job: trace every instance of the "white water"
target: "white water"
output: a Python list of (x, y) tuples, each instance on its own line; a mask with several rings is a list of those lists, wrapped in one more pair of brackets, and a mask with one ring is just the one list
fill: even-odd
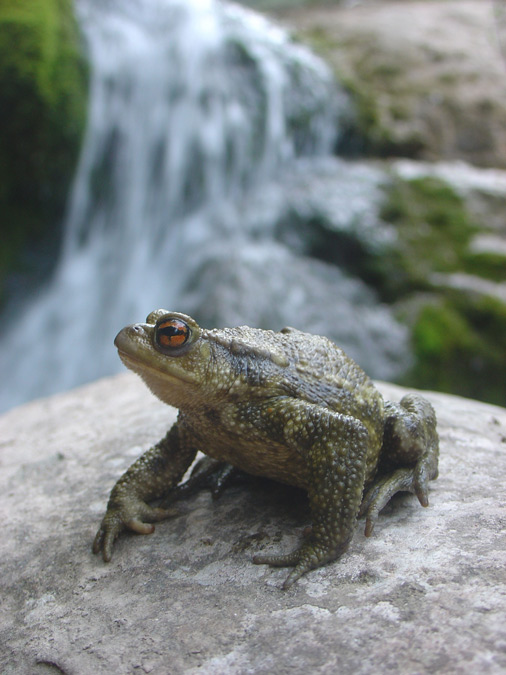
[[(302, 287), (330, 272), (308, 266), (305, 279), (291, 273), (303, 263), (273, 241), (268, 225), (259, 236), (246, 209), (276, 176), (305, 156), (329, 155), (334, 141), (339, 100), (327, 68), (307, 51), (291, 42), (285, 33), (250, 11), (215, 0), (77, 0), (78, 12), (92, 67), (88, 127), (65, 222), (63, 250), (52, 280), (9, 320), (10, 327), (1, 340), (0, 365), (4, 385), (0, 397), (0, 409), (84, 382), (120, 369), (112, 342), (117, 331), (125, 324), (144, 319), (148, 312), (160, 306), (209, 317), (217, 321), (271, 321), (273, 303), (280, 305), (277, 316), (293, 324), (304, 322)], [(273, 267), (265, 277), (268, 283), (259, 286), (251, 276), (251, 260), (262, 278), (262, 268)], [(336, 268), (322, 292), (347, 283)], [(357, 299), (352, 291), (345, 302), (354, 307)], [(384, 321), (382, 309), (371, 324)], [(285, 302), (289, 290), (295, 301)]]

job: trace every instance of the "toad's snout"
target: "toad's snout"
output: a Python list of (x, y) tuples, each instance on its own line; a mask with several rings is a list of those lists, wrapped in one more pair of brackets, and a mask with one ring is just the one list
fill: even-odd
[(119, 351), (128, 352), (132, 350), (133, 345), (137, 344), (141, 341), (148, 340), (147, 325), (138, 323), (124, 327), (116, 336), (114, 340), (114, 344)]

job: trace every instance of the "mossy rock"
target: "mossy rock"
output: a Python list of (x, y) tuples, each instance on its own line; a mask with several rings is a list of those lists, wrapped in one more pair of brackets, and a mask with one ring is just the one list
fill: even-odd
[[(370, 264), (370, 280), (383, 298), (399, 308), (399, 317), (411, 328), (414, 365), (401, 379), (403, 385), (437, 390), (472, 397), (503, 405), (506, 398), (506, 352), (504, 348), (504, 335), (506, 331), (506, 304), (499, 298), (489, 296), (479, 290), (481, 279), (504, 281), (504, 256), (501, 276), (501, 256), (472, 253), (471, 243), (476, 234), (485, 228), (476, 222), (463, 199), (449, 184), (431, 175), (406, 181), (395, 175), (386, 190), (386, 197), (381, 213), (382, 219), (394, 228), (395, 236), (390, 249)], [(476, 290), (452, 287), (451, 283), (445, 284), (441, 282), (456, 274), (476, 281)]]
[(413, 368), (402, 380), (408, 385), (439, 390), (503, 405), (506, 398), (506, 352), (504, 348), (504, 337), (506, 330), (506, 305), (492, 298), (458, 296), (439, 297), (421, 307), (413, 329), (413, 345), (415, 364)]
[(376, 263), (381, 291), (386, 299), (395, 300), (403, 295), (433, 287), (431, 276), (435, 273), (449, 273), (466, 270), (466, 261), (469, 255), (468, 248), (472, 237), (479, 229), (472, 219), (464, 201), (447, 183), (437, 178), (428, 176), (410, 180), (394, 177), (386, 192), (386, 198), (381, 211), (382, 220), (395, 228), (396, 236), (395, 245)]
[(411, 2), (319, 3), (315, 8), (294, 6), (275, 12), (294, 28), (299, 38), (320, 53), (332, 66), (339, 81), (347, 87), (356, 106), (356, 124), (347, 131), (349, 144), (340, 150), (379, 157), (402, 156), (430, 161), (459, 159), (480, 166), (506, 168), (506, 96), (504, 88), (504, 60), (500, 49), (506, 33), (489, 3), (447, 0), (443, 2)]
[(75, 20), (72, 0), (2, 0), (0, 7), (0, 159), (0, 207), (2, 214), (0, 229), (2, 240), (0, 259), (0, 290), (8, 273), (15, 271), (23, 273), (22, 260), (27, 251), (43, 246), (48, 254), (54, 249), (70, 183), (75, 167), (84, 128), (86, 113), (87, 85), (86, 67), (82, 56), (81, 43)]

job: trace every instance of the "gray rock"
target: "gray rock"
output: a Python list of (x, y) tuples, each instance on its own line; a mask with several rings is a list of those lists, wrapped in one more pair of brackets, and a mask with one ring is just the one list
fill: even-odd
[[(382, 513), (373, 536), (366, 540), (360, 526), (348, 552), (339, 561), (309, 574), (285, 593), (279, 587), (287, 572), (250, 564), (254, 551), (272, 546), (290, 550), (309, 520), (304, 497), (292, 490), (261, 481), (231, 488), (215, 503), (203, 492), (178, 505), (182, 515), (158, 526), (152, 537), (124, 536), (118, 541), (112, 563), (105, 564), (91, 553), (91, 543), (113, 483), (127, 465), (163, 434), (176, 412), (159, 403), (132, 374), (125, 374), (12, 410), (0, 418), (0, 511), (5, 529), (0, 545), (0, 652), (2, 673), (222, 673), (503, 673), (506, 669), (506, 601), (504, 488), (506, 476), (506, 409), (441, 394), (427, 393), (438, 413), (441, 442), (440, 478), (432, 485), (430, 508), (422, 509), (412, 495), (401, 495)], [(387, 397), (400, 398), (402, 388), (380, 384)]]

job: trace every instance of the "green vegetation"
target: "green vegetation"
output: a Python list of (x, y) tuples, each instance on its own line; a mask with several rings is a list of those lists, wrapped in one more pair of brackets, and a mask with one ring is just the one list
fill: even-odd
[(499, 299), (465, 289), (460, 290), (444, 284), (445, 275), (464, 272), (471, 280), (474, 274), (479, 279), (486, 277), (504, 281), (505, 260), (499, 255), (470, 253), (469, 244), (479, 229), (473, 221), (463, 200), (446, 183), (435, 178), (423, 178), (407, 181), (395, 178), (389, 187), (381, 218), (395, 227), (396, 239), (390, 251), (376, 261), (374, 284), (384, 298), (398, 307), (402, 317), (411, 327), (415, 365), (402, 379), (402, 384), (454, 393), (503, 405), (506, 398), (506, 351), (503, 344), (506, 331), (506, 304)]
[[(395, 155), (417, 156), (421, 147), (419, 139), (413, 137), (397, 138), (394, 132), (395, 126), (390, 123), (390, 119), (405, 119), (410, 117), (409, 107), (404, 103), (402, 97), (398, 96), (394, 99), (384, 93), (389, 92), (401, 71), (396, 63), (383, 62), (381, 54), (377, 53), (365, 40), (357, 38), (353, 44), (342, 44), (348, 53), (357, 54), (352, 73), (339, 72), (339, 65), (336, 64), (338, 79), (350, 94), (356, 110), (356, 127), (354, 134), (358, 140), (363, 154), (384, 157)], [(385, 109), (386, 100), (393, 104), (395, 109)]]
[(479, 277), (493, 281), (500, 282), (505, 280), (506, 270), (506, 258), (504, 254), (493, 252), (495, 251), (479, 252), (475, 252), (470, 251), (466, 252), (464, 262), (466, 271)]
[(380, 214), (382, 219), (395, 227), (397, 237), (395, 246), (380, 260), (383, 292), (391, 299), (398, 299), (401, 295), (433, 287), (430, 276), (436, 273), (446, 273), (465, 271), (465, 262), (471, 237), (478, 231), (478, 227), (472, 220), (464, 202), (447, 183), (431, 176), (407, 181), (394, 179), (387, 193), (387, 197)]
[[(417, 157), (423, 148), (423, 140), (414, 132), (398, 134), (392, 120), (408, 121), (412, 115), (411, 102), (412, 91), (404, 91), (403, 76), (405, 66), (401, 66), (397, 60), (388, 60), (387, 56), (371, 43), (370, 36), (358, 35), (337, 37), (323, 26), (316, 26), (301, 32), (299, 36), (302, 41), (307, 43), (333, 67), (337, 79), (349, 94), (354, 106), (355, 118), (350, 128), (346, 130), (347, 142), (343, 150), (377, 157), (402, 156)], [(393, 98), (390, 93), (395, 84), (398, 94)]]
[(0, 234), (2, 241), (0, 252), (0, 290), (8, 273), (15, 270), (22, 271), (22, 254), (38, 245), (49, 246), (57, 240), (57, 230), (75, 165), (85, 123), (87, 78), (71, 0), (2, 0), (0, 7), (0, 160)]
[(506, 356), (504, 348), (504, 336), (506, 329), (506, 304), (490, 298), (465, 297), (461, 295), (450, 298), (441, 297), (433, 302), (422, 306), (413, 329), (413, 345), (416, 364), (403, 381), (409, 385), (449, 392), (502, 405), (506, 399)]

